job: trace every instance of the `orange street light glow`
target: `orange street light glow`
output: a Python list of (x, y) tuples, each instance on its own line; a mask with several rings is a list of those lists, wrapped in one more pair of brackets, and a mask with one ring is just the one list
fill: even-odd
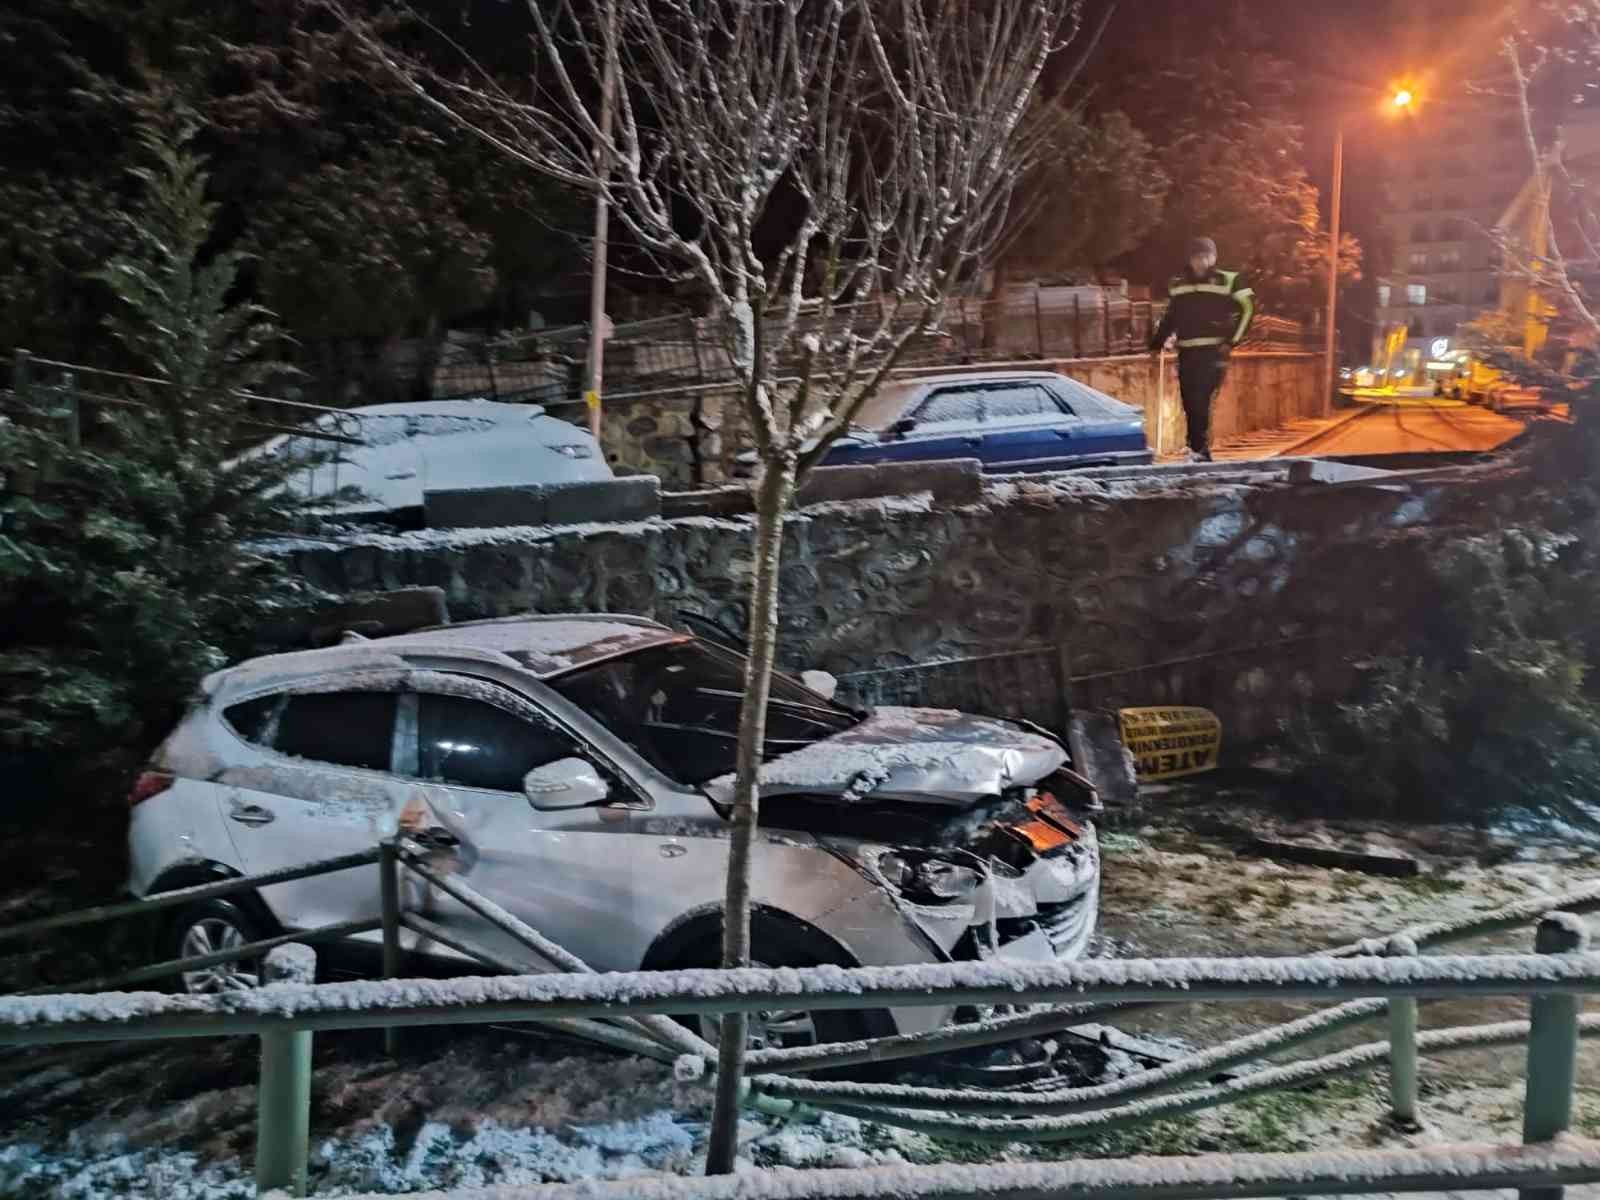
[(1392, 103), (1395, 108), (1400, 109), (1409, 108), (1412, 104), (1414, 100), (1414, 95), (1410, 90), (1402, 88), (1396, 91), (1392, 98)]

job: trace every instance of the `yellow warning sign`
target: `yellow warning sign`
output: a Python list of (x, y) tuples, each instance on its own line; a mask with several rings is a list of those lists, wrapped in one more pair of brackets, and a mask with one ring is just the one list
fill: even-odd
[(1214, 769), (1218, 763), (1221, 741), (1221, 722), (1212, 711), (1199, 707), (1124, 708), (1118, 713), (1123, 741), (1136, 760), (1138, 777), (1143, 780), (1174, 778)]
[(600, 395), (598, 391), (593, 390), (589, 390), (584, 393), (584, 401), (588, 409), (593, 410), (597, 410), (600, 406)]

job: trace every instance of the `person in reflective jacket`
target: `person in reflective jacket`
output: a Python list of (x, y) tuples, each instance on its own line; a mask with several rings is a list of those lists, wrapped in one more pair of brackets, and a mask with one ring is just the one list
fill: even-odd
[(1254, 292), (1243, 284), (1237, 272), (1218, 270), (1216, 243), (1203, 237), (1190, 241), (1187, 271), (1169, 282), (1168, 307), (1150, 342), (1151, 353), (1158, 353), (1175, 334), (1178, 348), (1178, 371), (1191, 457), (1210, 462), (1211, 406), (1221, 386), (1232, 349), (1246, 337), (1255, 315)]

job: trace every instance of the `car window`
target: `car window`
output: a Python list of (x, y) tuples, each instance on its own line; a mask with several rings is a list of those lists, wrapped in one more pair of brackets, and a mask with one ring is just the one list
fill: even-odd
[(1029, 383), (988, 388), (982, 394), (984, 421), (997, 421), (1019, 418), (1061, 415), (1062, 409), (1055, 399), (1041, 385)]
[(389, 770), (397, 699), (395, 693), (355, 691), (288, 695), (271, 746), (286, 755), (337, 765), (383, 771)]
[(258, 745), (270, 747), (273, 743), (277, 730), (277, 719), (281, 713), (285, 697), (279, 693), (235, 704), (224, 710), (224, 718), (237, 734), (245, 740)]
[(946, 424), (970, 424), (978, 422), (981, 418), (979, 395), (976, 391), (965, 389), (947, 389), (935, 393), (918, 411), (915, 418), (918, 426)]
[(579, 753), (571, 739), (549, 727), (541, 726), (487, 703), (463, 697), (425, 693), (419, 696), (418, 726), (419, 774), (423, 779), (468, 787), (520, 792), (527, 771)]

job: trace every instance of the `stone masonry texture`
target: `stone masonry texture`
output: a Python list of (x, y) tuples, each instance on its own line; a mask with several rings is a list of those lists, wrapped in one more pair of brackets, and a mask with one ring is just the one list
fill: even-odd
[[(1054, 475), (986, 484), (982, 503), (937, 507), (928, 495), (816, 505), (791, 514), (786, 524), (782, 574), (782, 662), (792, 669), (815, 667), (837, 674), (1048, 647), (1065, 648), (1079, 705), (1200, 704), (1218, 709), (1232, 741), (1270, 735), (1295, 706), (1334, 701), (1348, 692), (1352, 660), (1410, 612), (1417, 558), (1431, 543), (1500, 525), (1516, 502), (1505, 488), (1474, 480), (1469, 470), (1380, 484), (1289, 484), (1284, 470), (1153, 481)], [(297, 542), (283, 548), (299, 574), (328, 593), (349, 595), (423, 585), (443, 588), (454, 620), (529, 612), (628, 612), (672, 622), (679, 611), (695, 612), (742, 629), (751, 573), (754, 518), (692, 517), (625, 524), (369, 534), (334, 543)]]

